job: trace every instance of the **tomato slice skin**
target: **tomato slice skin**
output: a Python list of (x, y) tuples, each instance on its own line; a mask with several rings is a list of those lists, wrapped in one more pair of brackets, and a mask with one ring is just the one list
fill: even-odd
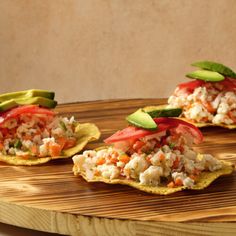
[(226, 90), (230, 91), (234, 91), (236, 88), (236, 79), (234, 79), (226, 77), (225, 80), (224, 80), (220, 82), (219, 83), (223, 85), (225, 89)]
[(161, 118), (154, 118), (154, 120), (157, 124), (159, 128), (155, 131), (153, 131), (147, 130), (133, 126), (129, 126), (122, 130), (120, 130), (115, 133), (111, 136), (104, 140), (105, 143), (109, 144), (121, 141), (132, 140), (136, 140), (143, 137), (150, 135), (159, 133), (160, 132), (181, 126), (183, 127), (185, 131), (190, 133), (193, 137), (194, 138), (194, 142), (197, 144), (201, 143), (203, 139), (203, 136), (201, 132), (198, 128), (191, 124), (182, 120), (173, 118), (163, 117), (159, 117)]
[(181, 90), (185, 89), (188, 93), (193, 93), (193, 92), (195, 89), (196, 88), (204, 85), (205, 83), (204, 81), (200, 80), (193, 80), (193, 81), (181, 83), (176, 87), (180, 88), (178, 89)]
[(54, 116), (55, 114), (56, 113), (48, 109), (39, 107), (38, 105), (26, 105), (24, 106), (20, 106), (12, 109), (5, 112), (0, 113), (0, 124), (4, 123), (7, 120), (11, 118), (17, 118), (19, 115), (24, 114), (44, 114), (50, 116)]
[(158, 124), (158, 129), (154, 131), (152, 131), (148, 130), (133, 126), (129, 126), (123, 129), (118, 131), (111, 136), (104, 140), (104, 142), (108, 144), (111, 143), (128, 140), (135, 140), (149, 135), (156, 134), (171, 128), (175, 127), (175, 125), (171, 124), (167, 124), (162, 123), (164, 124)]
[(234, 91), (236, 88), (236, 79), (228, 78), (230, 77), (224, 77), (226, 78), (222, 81), (215, 83), (207, 82), (200, 80), (196, 80), (188, 82), (181, 83), (177, 86), (178, 90), (177, 92), (179, 91), (183, 91), (183, 90), (190, 94), (197, 88), (202, 86), (206, 86), (210, 84), (219, 84), (224, 86), (224, 90), (230, 91)]
[(155, 132), (151, 131), (140, 128), (133, 126), (129, 126), (122, 130), (119, 130), (111, 136), (104, 140), (104, 142), (108, 144), (120, 141), (134, 139), (138, 139), (143, 137), (154, 133)]
[(162, 123), (168, 124), (172, 124), (175, 127), (181, 126), (185, 127), (185, 131), (186, 130), (190, 133), (191, 133), (194, 139), (194, 142), (197, 144), (201, 143), (203, 140), (203, 136), (200, 130), (194, 125), (185, 121), (179, 119), (173, 118), (163, 117), (159, 117), (161, 118), (154, 118), (154, 120), (158, 125), (158, 126)]

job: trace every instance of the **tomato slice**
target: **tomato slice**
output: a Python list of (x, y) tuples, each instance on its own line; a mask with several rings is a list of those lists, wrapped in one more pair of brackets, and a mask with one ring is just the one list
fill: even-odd
[(205, 84), (205, 82), (201, 80), (193, 80), (193, 81), (182, 83), (178, 85), (179, 90), (184, 90), (182, 89), (186, 90), (186, 92), (190, 93), (194, 93), (193, 92), (195, 89), (196, 88), (201, 86)]
[(162, 117), (160, 118), (154, 118), (154, 120), (158, 125), (158, 130), (154, 131), (147, 130), (133, 126), (128, 126), (127, 128), (118, 131), (111, 136), (104, 140), (104, 142), (108, 144), (111, 143), (128, 140), (135, 140), (149, 135), (156, 134), (160, 132), (174, 128), (179, 128), (180, 132), (185, 132), (190, 133), (194, 140), (194, 143), (198, 144), (202, 142), (203, 138), (203, 136), (200, 130), (195, 126), (189, 123), (182, 120), (173, 118)]
[(138, 139), (143, 137), (154, 133), (155, 132), (151, 131), (140, 128), (133, 126), (128, 126), (128, 127), (122, 130), (120, 130), (115, 133), (111, 136), (104, 140), (105, 143), (112, 143), (125, 140), (134, 139)]
[(108, 144), (127, 140), (134, 140), (139, 139), (146, 136), (159, 133), (160, 132), (174, 128), (178, 128), (181, 134), (182, 133), (190, 133), (194, 140), (194, 143), (198, 144), (202, 142), (203, 138), (203, 136), (200, 130), (195, 126), (189, 123), (179, 119), (173, 118), (164, 117), (160, 117), (158, 118), (154, 118), (154, 120), (158, 126), (158, 128), (156, 131), (152, 131), (140, 128), (133, 126), (128, 126), (127, 128), (118, 131), (111, 136), (104, 140), (104, 142)]
[(56, 115), (55, 114), (54, 112), (50, 110), (45, 108), (41, 108), (37, 105), (26, 105), (24, 106), (20, 106), (7, 111), (2, 113), (0, 113), (0, 124), (4, 123), (7, 120), (11, 118), (15, 118), (22, 114), (42, 114), (52, 116)]
[[(190, 94), (191, 93), (197, 88), (201, 86), (206, 86), (213, 83), (203, 81), (201, 80), (195, 80), (193, 81), (182, 83), (177, 86), (178, 90), (177, 93), (184, 90), (186, 92)], [(231, 79), (233, 78), (226, 77), (224, 80), (213, 84), (220, 84), (224, 86), (224, 90), (230, 91), (234, 91), (236, 88), (236, 79)]]
[(192, 136), (194, 140), (194, 143), (197, 144), (201, 143), (203, 140), (203, 136), (201, 132), (197, 127), (192, 124), (182, 120), (174, 118), (162, 117), (158, 118), (154, 118), (154, 121), (158, 124), (158, 128), (162, 123), (171, 125), (177, 128), (178, 127), (180, 131), (190, 133)]
[(232, 91), (236, 89), (236, 79), (228, 78), (224, 78), (226, 79), (218, 83), (222, 85), (223, 85), (225, 90)]

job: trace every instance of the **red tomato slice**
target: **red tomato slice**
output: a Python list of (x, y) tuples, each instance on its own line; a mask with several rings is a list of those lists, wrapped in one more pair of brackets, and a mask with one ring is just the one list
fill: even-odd
[(196, 88), (201, 86), (205, 84), (205, 82), (201, 80), (193, 80), (193, 81), (182, 83), (178, 85), (179, 90), (183, 90), (184, 89), (189, 93), (193, 93), (193, 92), (195, 89)]
[(54, 112), (50, 110), (45, 108), (41, 108), (37, 105), (27, 105), (23, 106), (20, 106), (16, 108), (14, 108), (8, 111), (1, 113), (0, 114), (0, 124), (4, 123), (7, 120), (11, 118), (15, 118), (22, 114), (43, 114), (51, 116), (54, 116), (55, 114)]
[(104, 140), (105, 143), (112, 143), (125, 140), (134, 139), (138, 139), (143, 137), (154, 133), (155, 132), (151, 131), (140, 128), (133, 126), (128, 126), (128, 127), (122, 130), (120, 130), (115, 133), (111, 136)]
[[(155, 122), (158, 124), (158, 128), (156, 131), (152, 131), (140, 128), (133, 126), (128, 126), (127, 128), (118, 131), (111, 136), (104, 140), (105, 143), (111, 143), (128, 140), (135, 140), (149, 135), (156, 134), (163, 131), (179, 126), (180, 122), (184, 122), (181, 120), (169, 118), (154, 118)], [(185, 122), (191, 126), (194, 126), (190, 124), (186, 122)], [(192, 130), (191, 135), (193, 132)]]
[(190, 133), (193, 138), (195, 143), (198, 144), (202, 142), (203, 138), (203, 136), (200, 130), (195, 126), (189, 123), (179, 119), (163, 117), (159, 117), (161, 118), (154, 118), (154, 121), (158, 124), (158, 128), (156, 131), (152, 131), (140, 128), (133, 126), (128, 126), (127, 128), (118, 131), (111, 136), (104, 140), (104, 142), (108, 144), (111, 143), (128, 140), (135, 140), (149, 135), (156, 134), (163, 131), (168, 130), (172, 128), (179, 128), (180, 132), (185, 133), (185, 132)]
[(158, 124), (158, 128), (162, 123), (167, 124), (169, 124), (175, 127), (178, 127), (184, 132), (190, 133), (194, 139), (194, 143), (198, 144), (202, 142), (203, 140), (203, 136), (201, 132), (197, 127), (192, 124), (182, 120), (174, 118), (162, 117), (158, 118), (154, 118), (154, 121)]
[(222, 81), (218, 83), (223, 85), (225, 90), (232, 91), (236, 89), (236, 79), (228, 78), (226, 78)]
[[(201, 86), (206, 86), (210, 84), (211, 84), (211, 82), (207, 82), (200, 80), (196, 80), (192, 81), (179, 84), (178, 87), (179, 90), (177, 91), (181, 91), (183, 90), (187, 92), (188, 93), (193, 93), (193, 91), (197, 88)], [(217, 82), (217, 84), (220, 84), (224, 86), (224, 90), (231, 91), (235, 90), (236, 88), (236, 79), (234, 79), (226, 77), (223, 81)], [(214, 82), (213, 84), (215, 84)]]

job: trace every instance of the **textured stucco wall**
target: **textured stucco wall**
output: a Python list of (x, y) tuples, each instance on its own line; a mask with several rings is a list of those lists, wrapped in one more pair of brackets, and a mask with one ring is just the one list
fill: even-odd
[(108, 98), (147, 97), (167, 97), (178, 82), (183, 81), (185, 73), (190, 70), (189, 63), (201, 59), (209, 59), (221, 61), (236, 69), (236, 1), (230, 0), (115, 0), (0, 0), (0, 92), (4, 92), (32, 88), (42, 88), (56, 91), (59, 102), (102, 99)]

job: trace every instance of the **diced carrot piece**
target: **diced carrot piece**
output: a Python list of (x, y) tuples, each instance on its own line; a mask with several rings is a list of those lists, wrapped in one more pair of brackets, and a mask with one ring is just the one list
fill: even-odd
[(115, 151), (113, 151), (112, 154), (107, 157), (110, 162), (111, 163), (116, 164), (118, 162), (118, 158), (119, 154)]
[(40, 129), (38, 129), (35, 134), (36, 135), (41, 135), (42, 131), (41, 133)]
[(95, 176), (99, 176), (100, 174), (101, 173), (97, 170), (95, 170), (94, 173)]
[(116, 164), (118, 162), (118, 158), (115, 156), (116, 157), (111, 157), (110, 160), (111, 163)]
[(33, 145), (31, 148), (31, 152), (36, 155), (38, 154), (38, 149), (36, 145)]
[(49, 152), (50, 156), (55, 157), (56, 156), (60, 156), (61, 150), (61, 146), (59, 144), (55, 143), (49, 143)]
[(160, 161), (164, 161), (165, 160), (165, 156), (162, 152), (159, 156)]
[(76, 138), (70, 137), (72, 138), (68, 138), (66, 141), (65, 146), (64, 144), (64, 149), (65, 149), (75, 146), (76, 142)]
[(128, 155), (124, 154), (120, 156), (119, 157), (119, 161), (126, 163), (128, 163), (130, 161), (130, 157)]
[(176, 178), (175, 183), (176, 186), (182, 186), (183, 184), (183, 182), (181, 178)]
[(186, 106), (186, 110), (189, 110), (192, 106), (192, 104), (190, 104)]
[(180, 161), (178, 157), (177, 157), (173, 163), (172, 168), (173, 169), (177, 169), (179, 165)]
[(189, 122), (194, 123), (195, 123), (195, 120), (193, 119), (189, 119)]
[(3, 143), (0, 143), (0, 151), (2, 151), (4, 147)]
[(33, 138), (29, 135), (26, 135), (22, 138), (25, 140), (31, 140)]
[(16, 155), (24, 159), (29, 159), (31, 156), (29, 154), (26, 154), (22, 155)]
[(201, 122), (208, 122), (208, 117), (203, 117), (202, 119), (201, 117)]
[(193, 179), (191, 180), (196, 180), (197, 178), (197, 176), (192, 174), (192, 175), (189, 176), (189, 178)]
[(97, 161), (96, 163), (97, 165), (101, 165), (105, 163), (106, 162), (104, 157), (100, 157)]
[(147, 162), (151, 163), (151, 160), (152, 156), (150, 155), (149, 154), (146, 158)]
[(208, 112), (213, 113), (217, 110), (216, 109), (215, 110), (210, 102), (205, 102), (204, 105), (208, 111)]
[(173, 188), (175, 185), (173, 181), (172, 181), (166, 185), (168, 186), (166, 187)]
[(56, 141), (61, 147), (61, 149), (63, 149), (66, 143), (66, 138), (64, 137), (58, 137), (56, 140)]

